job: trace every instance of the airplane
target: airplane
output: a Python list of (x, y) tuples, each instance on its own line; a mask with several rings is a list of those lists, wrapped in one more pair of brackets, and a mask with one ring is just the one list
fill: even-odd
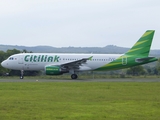
[(123, 54), (76, 54), (56, 53), (22, 53), (11, 55), (8, 59), (4, 60), (1, 64), (4, 68), (6, 68), (14, 70), (20, 70), (21, 74), (20, 79), (23, 79), (24, 75), (23, 72), (25, 71), (34, 70), (38, 71), (39, 70), (44, 70), (47, 76), (48, 75), (61, 75), (64, 73), (70, 73), (71, 75), (71, 79), (77, 79), (78, 77), (77, 73), (83, 71), (104, 71), (122, 69), (131, 67), (148, 63), (153, 62), (159, 60), (155, 57), (149, 56), (150, 49), (155, 30), (147, 30), (142, 36), (134, 45), (130, 50)]

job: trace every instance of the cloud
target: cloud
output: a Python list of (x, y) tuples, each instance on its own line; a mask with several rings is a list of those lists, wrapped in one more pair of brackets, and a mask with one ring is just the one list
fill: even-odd
[[(20, 0), (6, 0), (1, 2), (0, 7), (0, 16), (1, 20), (0, 27), (0, 44), (12, 44), (32, 46), (39, 45), (49, 45), (57, 47), (74, 46), (99, 46), (103, 47), (109, 44), (112, 44), (120, 46), (128, 47), (132, 46), (145, 30), (150, 29), (156, 29), (156, 33), (160, 32), (159, 25), (159, 19), (160, 21), (159, 12), (160, 9), (158, 0), (152, 0), (154, 1), (146, 0), (137, 1), (131, 0), (130, 1), (124, 0), (85, 0), (78, 1), (72, 0), (33, 0), (28, 0), (24, 1)], [(160, 36), (156, 35), (157, 39), (160, 38)], [(128, 43), (128, 37), (131, 40)]]

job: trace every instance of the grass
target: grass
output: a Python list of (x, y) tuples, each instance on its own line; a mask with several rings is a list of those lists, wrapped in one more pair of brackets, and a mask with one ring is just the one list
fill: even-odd
[[(123, 77), (120, 75), (112, 75), (98, 74), (92, 75), (94, 74), (85, 74), (87, 75), (83, 74), (79, 74), (78, 77), (78, 79), (106, 79), (110, 78), (108, 79), (112, 78), (115, 79), (115, 78), (119, 79), (120, 78), (126, 79), (131, 78), (139, 78), (137, 79), (141, 78), (145, 78), (150, 79), (160, 78), (160, 76), (158, 75), (146, 75), (136, 76), (126, 75)], [(62, 75), (54, 75), (56, 76), (52, 75), (48, 75), (34, 76), (24, 76), (25, 79), (57, 79), (55, 80), (60, 79), (60, 80), (63, 79), (71, 79), (70, 74), (64, 74)], [(19, 76), (0, 76), (0, 79), (15, 79), (19, 78)]]
[(17, 82), (4, 83), (0, 82), (0, 119), (3, 120), (158, 120), (160, 117), (160, 82), (143, 82), (109, 82), (46, 82), (48, 83), (40, 82), (30, 82), (15, 83)]

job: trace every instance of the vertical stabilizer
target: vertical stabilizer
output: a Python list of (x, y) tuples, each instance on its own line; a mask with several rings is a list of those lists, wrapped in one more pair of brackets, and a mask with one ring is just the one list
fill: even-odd
[(134, 45), (129, 51), (124, 54), (127, 55), (139, 55), (146, 56), (146, 58), (149, 54), (152, 41), (154, 34), (155, 31), (153, 30), (147, 30), (142, 36)]

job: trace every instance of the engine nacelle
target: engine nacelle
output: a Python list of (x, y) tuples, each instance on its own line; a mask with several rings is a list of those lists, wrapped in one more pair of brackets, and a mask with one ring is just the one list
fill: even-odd
[(64, 73), (62, 72), (60, 66), (47, 66), (46, 65), (45, 70), (46, 75), (60, 75)]

